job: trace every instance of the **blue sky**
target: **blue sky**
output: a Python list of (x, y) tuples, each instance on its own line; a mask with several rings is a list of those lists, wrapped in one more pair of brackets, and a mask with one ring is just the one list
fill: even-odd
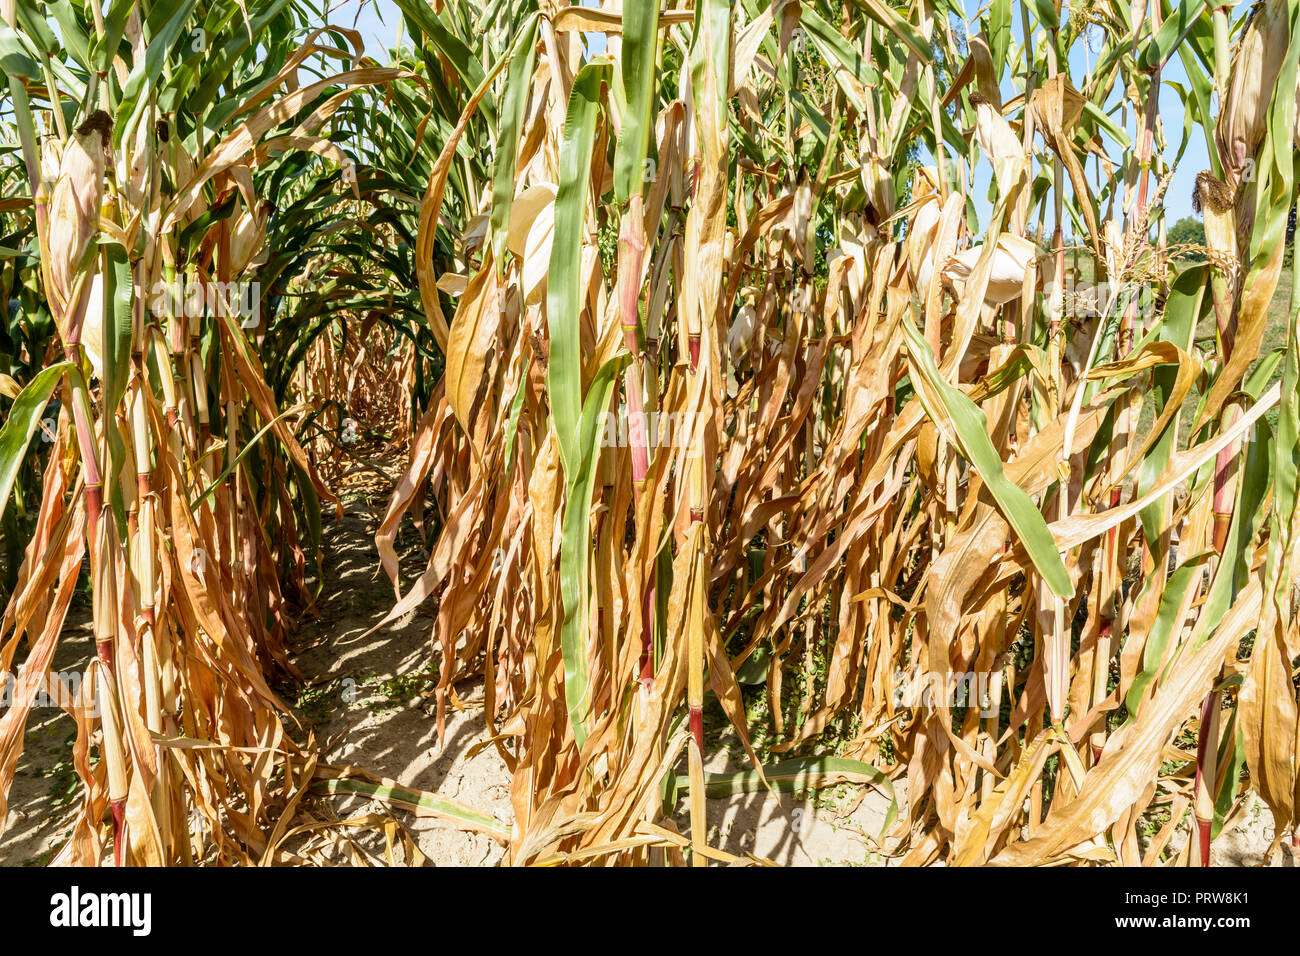
[[(362, 35), (368, 53), (380, 60), (384, 50), (394, 42), (401, 26), (401, 13), (391, 0), (330, 0), (330, 22), (347, 26), (355, 25)], [(1198, 172), (1210, 167), (1203, 133), (1194, 131), (1165, 197), (1166, 212), (1170, 224), (1185, 216), (1192, 215), (1191, 198), (1195, 178)], [(1164, 70), (1160, 95), (1160, 113), (1167, 142), (1164, 156), (1170, 161), (1174, 160), (1182, 135), (1183, 115), (1181, 98), (1173, 83), (1187, 87), (1187, 77), (1179, 57), (1175, 55)], [(1078, 87), (1096, 58), (1087, 51), (1082, 43), (1077, 43), (1071, 55), (1070, 73)], [(975, 197), (981, 220), (985, 219), (988, 205), (983, 199), (987, 192), (992, 171), (986, 162), (976, 173)], [(968, 16), (977, 16), (976, 0), (963, 0)], [(1127, 133), (1136, 139), (1135, 120), (1130, 111), (1127, 124)], [(1004, 90), (1009, 94), (1014, 90), (1009, 77), (1004, 77)], [(592, 0), (582, 0), (583, 5), (598, 5)], [(1088, 167), (1090, 181), (1092, 169), (1091, 160)], [(1108, 148), (1114, 145), (1105, 139)]]
[(382, 51), (395, 42), (402, 18), (400, 11), (391, 0), (330, 0), (330, 22), (342, 26), (355, 27), (361, 32), (367, 53), (378, 60), (383, 60)]
[[(383, 59), (378, 54), (396, 41), (402, 18), (401, 12), (391, 0), (329, 0), (332, 23), (350, 27), (355, 23), (358, 30), (362, 33), (367, 52), (377, 59)], [(589, 34), (589, 39), (595, 41), (592, 45), (593, 53), (602, 52), (604, 47), (604, 34)], [(599, 6), (598, 0), (575, 0), (579, 6)]]

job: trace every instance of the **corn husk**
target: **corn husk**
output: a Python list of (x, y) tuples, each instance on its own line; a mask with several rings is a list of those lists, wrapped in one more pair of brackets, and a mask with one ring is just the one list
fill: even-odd
[(863, 137), (859, 145), (860, 176), (865, 193), (867, 207), (873, 214), (871, 218), (877, 221), (883, 221), (893, 215), (895, 211), (894, 203), (895, 195), (894, 180), (890, 170), (877, 154), (869, 137)]
[(815, 226), (812, 216), (814, 197), (811, 183), (805, 172), (801, 172), (794, 194), (794, 200), (790, 215), (790, 237), (794, 245), (797, 256), (806, 269), (812, 269), (814, 252)]
[(1214, 177), (1209, 171), (1203, 171), (1197, 177), (1192, 207), (1203, 214), (1206, 243), (1210, 260), (1228, 276), (1234, 276), (1238, 268), (1237, 221), (1233, 189)]
[(554, 203), (557, 193), (557, 187), (550, 183), (541, 183), (527, 188), (514, 198), (512, 203), (507, 231), (507, 247), (518, 257), (523, 258), (525, 254), (526, 241), (533, 223), (546, 207)]
[(63, 143), (55, 137), (49, 136), (42, 140), (40, 152), (42, 182), (46, 184), (47, 190), (52, 188), (58, 179), (63, 151)]
[(748, 292), (745, 297), (745, 301), (739, 309), (728, 330), (727, 339), (727, 349), (733, 365), (739, 365), (750, 350), (757, 325), (757, 318), (753, 292)]
[(55, 301), (57, 318), (68, 307), (76, 277), (88, 248), (97, 231), (105, 168), (105, 147), (109, 133), (109, 120), (106, 113), (97, 110), (79, 127), (69, 141), (60, 158), (59, 171), (49, 205), (49, 265), (52, 297)]
[[(985, 295), (985, 302), (989, 305), (999, 305), (1019, 296), (1026, 274), (1040, 254), (1039, 248), (1030, 240), (1011, 234), (1003, 233), (998, 238)], [(959, 295), (984, 250), (983, 245), (977, 245), (961, 251), (949, 259), (943, 270), (943, 278), (952, 285)]]
[(1008, 197), (1028, 170), (1028, 160), (1020, 138), (992, 102), (980, 94), (973, 94), (971, 99), (976, 108), (975, 140), (992, 165), (1000, 193)]
[(529, 188), (517, 197), (512, 207), (507, 237), (507, 247), (522, 259), (522, 285), (526, 303), (533, 304), (541, 302), (544, 297), (553, 236), (556, 187), (548, 183)]
[(465, 255), (469, 255), (482, 247), (485, 241), (491, 217), (486, 213), (480, 213), (469, 220), (461, 236), (462, 246)]
[(104, 312), (102, 276), (97, 272), (90, 277), (86, 311), (81, 330), (81, 342), (95, 377), (103, 377), (103, 326)]
[(905, 252), (911, 277), (914, 285), (923, 296), (928, 289), (933, 275), (941, 212), (941, 204), (937, 190), (937, 172), (934, 167), (919, 167), (914, 175), (912, 189), (913, 204), (916, 208), (905, 244)]
[(1224, 99), (1215, 131), (1215, 136), (1221, 158), (1228, 172), (1230, 181), (1240, 180), (1253, 161), (1266, 132), (1268, 113), (1290, 36), (1287, 5), (1279, 0), (1269, 0), (1253, 12), (1231, 63), (1231, 83)]
[(238, 276), (244, 273), (264, 249), (269, 208), (267, 204), (262, 204), (257, 210), (244, 209), (231, 229), (230, 238), (231, 276)]
[(850, 290), (855, 299), (860, 295), (867, 282), (868, 247), (872, 241), (863, 234), (868, 232), (856, 217), (846, 217), (840, 222), (839, 239), (839, 247), (827, 255), (828, 266), (836, 255), (844, 255), (851, 260), (849, 279)]
[[(166, 153), (168, 157), (168, 174), (175, 192), (179, 193), (186, 189), (196, 174), (196, 167), (192, 158), (185, 149), (174, 134), (168, 141)], [(205, 210), (206, 206), (201, 198), (188, 206), (180, 218), (181, 222), (186, 224), (193, 223)]]

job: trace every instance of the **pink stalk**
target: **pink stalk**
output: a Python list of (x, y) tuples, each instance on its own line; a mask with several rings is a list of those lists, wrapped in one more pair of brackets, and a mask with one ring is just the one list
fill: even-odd
[(1213, 787), (1217, 773), (1217, 730), (1218, 692), (1212, 692), (1205, 697), (1201, 708), (1197, 755), (1197, 766), (1194, 791), (1195, 803), (1195, 814), (1199, 839), (1200, 865), (1207, 868), (1210, 864), (1211, 834), (1213, 819)]
[(125, 837), (125, 799), (111, 801), (111, 810), (114, 822), (114, 866), (119, 869), (122, 865)]
[[(70, 387), (73, 418), (85, 474), (86, 533), (88, 542), (95, 542), (98, 522), (103, 505), (102, 481), (89, 413), (89, 402), (84, 386), (74, 383), (70, 374), (65, 380)], [(79, 357), (79, 346), (75, 343), (65, 346), (65, 356), (69, 361), (77, 362)]]
[[(1213, 520), (1213, 545), (1216, 552), (1221, 554), (1225, 548), (1232, 515), (1232, 507), (1235, 494), (1235, 480), (1238, 456), (1237, 442), (1220, 450), (1216, 458), (1214, 481)], [(1237, 411), (1235, 405), (1230, 411)], [(1230, 420), (1236, 415), (1229, 415)]]

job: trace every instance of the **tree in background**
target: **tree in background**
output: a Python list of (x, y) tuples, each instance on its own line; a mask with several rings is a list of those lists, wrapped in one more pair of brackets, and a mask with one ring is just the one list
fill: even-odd
[[(1170, 247), (1184, 246), (1199, 247), (1204, 247), (1206, 241), (1204, 224), (1190, 215), (1177, 221), (1168, 228), (1167, 240)], [(1202, 250), (1195, 248), (1177, 250), (1174, 257), (1199, 261), (1203, 261), (1207, 258)]]

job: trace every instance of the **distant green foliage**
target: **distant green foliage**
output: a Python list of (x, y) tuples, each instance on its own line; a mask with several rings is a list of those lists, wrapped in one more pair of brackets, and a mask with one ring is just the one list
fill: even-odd
[[(1205, 246), (1206, 240), (1203, 223), (1192, 217), (1188, 216), (1177, 221), (1168, 228), (1167, 235), (1167, 240), (1170, 246), (1184, 245)], [(1203, 252), (1193, 249), (1178, 251), (1176, 258), (1204, 261), (1206, 257)]]

